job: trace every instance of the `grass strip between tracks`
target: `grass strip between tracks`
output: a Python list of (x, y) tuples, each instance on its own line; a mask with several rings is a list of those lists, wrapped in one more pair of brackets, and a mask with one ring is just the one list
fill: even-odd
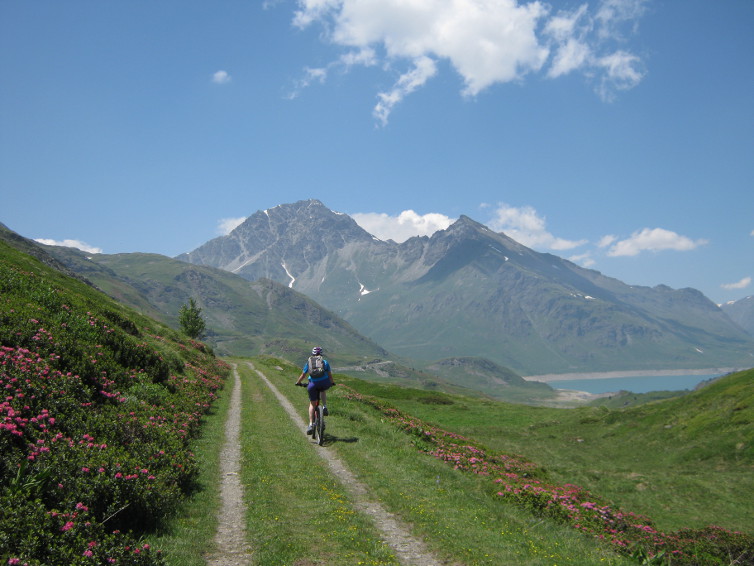
[[(296, 564), (307, 565), (324, 564), (338, 566), (398, 564), (396, 559), (368, 518), (355, 511), (343, 487), (332, 474), (324, 461), (316, 454), (317, 446), (297, 428), (269, 389), (245, 363), (237, 366), (243, 382), (242, 447), (242, 478), (248, 503), (248, 526), (255, 564), (274, 565)], [(293, 402), (305, 406), (307, 400), (302, 389), (296, 389), (290, 397)], [(292, 389), (294, 376), (278, 386)], [(260, 367), (266, 373), (270, 373), (270, 367)]]

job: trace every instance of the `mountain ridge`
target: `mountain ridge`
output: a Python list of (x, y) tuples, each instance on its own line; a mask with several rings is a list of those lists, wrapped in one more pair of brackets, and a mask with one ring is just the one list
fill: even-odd
[(414, 369), (412, 361), (398, 357), (361, 335), (345, 321), (304, 295), (272, 280), (264, 278), (252, 281), (213, 267), (193, 265), (154, 253), (92, 254), (73, 248), (45, 245), (27, 239), (9, 230), (0, 232), (0, 239), (25, 252), (31, 252), (59, 271), (70, 273), (120, 302), (150, 317), (177, 328), (179, 308), (190, 298), (195, 299), (207, 324), (206, 340), (219, 355), (273, 355), (297, 361), (316, 343), (324, 346), (336, 371), (354, 372), (372, 379), (436, 390), (460, 392), (469, 395), (488, 395), (499, 398), (516, 399), (535, 404), (554, 397), (553, 389), (519, 381), (512, 387), (502, 388), (491, 376), (485, 381), (477, 376), (465, 383), (460, 373), (447, 380), (439, 374)]
[(721, 305), (722, 310), (735, 322), (751, 335), (754, 336), (754, 294), (738, 300), (729, 302)]
[(537, 252), (463, 215), (446, 229), (400, 243), (378, 239), (361, 228), (349, 216), (329, 210), (321, 201), (311, 199), (255, 213), (227, 236), (217, 238), (177, 259), (212, 265), (251, 279), (264, 275), (299, 291), (348, 320), (360, 332), (400, 355), (428, 362), (447, 357), (483, 357), (524, 374), (562, 373), (614, 370), (751, 366), (754, 341), (698, 290), (688, 289), (674, 290), (662, 284), (652, 288), (632, 286), (551, 254)]

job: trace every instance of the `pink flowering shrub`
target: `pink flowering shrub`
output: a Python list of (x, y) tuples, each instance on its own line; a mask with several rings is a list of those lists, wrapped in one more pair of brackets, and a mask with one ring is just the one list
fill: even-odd
[(754, 565), (754, 537), (745, 533), (733, 532), (713, 526), (702, 529), (683, 529), (673, 533), (665, 533), (657, 530), (649, 518), (620, 510), (588, 491), (575, 485), (555, 485), (546, 481), (546, 474), (533, 463), (516, 456), (490, 453), (479, 444), (405, 414), (377, 399), (360, 394), (343, 385), (347, 398), (372, 407), (388, 418), (393, 425), (413, 436), (415, 445), (422, 451), (451, 465), (458, 470), (490, 477), (495, 484), (498, 497), (541, 516), (547, 516), (606, 542), (621, 553), (632, 555), (648, 563), (678, 566), (719, 565)]
[(199, 469), (189, 447), (230, 368), (214, 358), (208, 348), (182, 343), (178, 336), (156, 336), (154, 329), (142, 329), (105, 297), (77, 282), (69, 283), (41, 266), (33, 272), (22, 270), (0, 254), (0, 486), (0, 564), (120, 564), (151, 565), (164, 563), (160, 553), (137, 542), (140, 535), (154, 528), (192, 489)]

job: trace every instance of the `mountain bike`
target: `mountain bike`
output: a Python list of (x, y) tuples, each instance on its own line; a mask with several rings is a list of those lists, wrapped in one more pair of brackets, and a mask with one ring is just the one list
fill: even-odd
[[(325, 421), (321, 403), (318, 400), (315, 408), (314, 415), (312, 438), (321, 446), (324, 442)], [(307, 383), (299, 383), (295, 385), (303, 387), (307, 387)]]

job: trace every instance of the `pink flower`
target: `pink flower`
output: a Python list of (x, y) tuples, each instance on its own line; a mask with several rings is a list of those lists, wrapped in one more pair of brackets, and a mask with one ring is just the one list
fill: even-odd
[(70, 521), (69, 521), (62, 526), (60, 530), (63, 532), (65, 532), (69, 530), (74, 527), (74, 522)]

